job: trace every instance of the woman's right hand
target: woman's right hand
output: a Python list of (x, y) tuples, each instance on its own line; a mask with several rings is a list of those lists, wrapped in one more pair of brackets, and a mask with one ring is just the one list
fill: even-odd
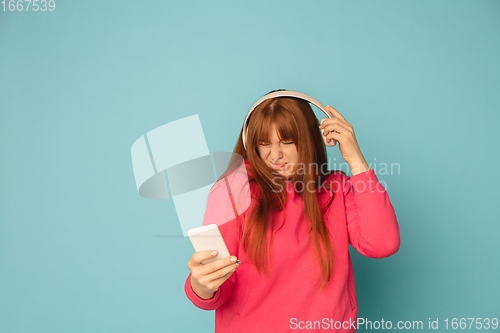
[(191, 272), (191, 285), (195, 293), (200, 297), (204, 299), (212, 298), (219, 287), (223, 283), (232, 275), (240, 263), (235, 256), (231, 256), (213, 261), (207, 264), (202, 264), (201, 262), (216, 256), (218, 252), (209, 250), (208, 251), (196, 252), (194, 253), (188, 262), (188, 266)]

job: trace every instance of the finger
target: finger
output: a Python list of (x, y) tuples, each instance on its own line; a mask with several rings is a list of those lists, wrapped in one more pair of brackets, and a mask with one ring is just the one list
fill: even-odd
[(347, 122), (347, 120), (334, 108), (329, 105), (326, 106), (328, 112), (329, 111), (334, 117), (339, 118)]
[(330, 132), (323, 130), (325, 129), (321, 129), (321, 134), (322, 136), (326, 146), (331, 147), (336, 145), (337, 141), (333, 139), (327, 139), (326, 135)]
[(225, 282), (233, 273), (235, 272), (231, 271), (230, 272), (223, 276), (219, 278), (212, 281), (211, 283), (215, 285), (217, 289), (219, 288), (221, 284)]
[(204, 267), (199, 267), (199, 273), (202, 275), (208, 275), (221, 269), (234, 264), (238, 262), (236, 257), (235, 256), (232, 256), (224, 258), (217, 260), (216, 260), (205, 265), (202, 266)]
[(327, 121), (328, 124), (328, 121), (333, 119), (335, 118), (322, 118), (320, 121), (320, 126), (324, 124), (324, 121)]
[[(338, 141), (331, 136), (330, 137), (327, 135), (332, 133), (332, 132), (328, 132), (326, 136), (324, 136), (324, 139), (326, 146), (331, 147), (336, 145)], [(335, 133), (333, 132), (335, 134), (337, 133)]]
[(218, 270), (206, 275), (206, 280), (210, 282), (220, 279), (226, 276), (229, 277), (230, 274), (235, 273), (232, 271), (235, 271), (239, 265), (238, 263), (235, 263), (228, 266), (222, 268)]
[(338, 141), (339, 143), (342, 138), (342, 135), (337, 133), (331, 132), (325, 137), (327, 142), (330, 143), (330, 140), (334, 141), (333, 142), (333, 144), (327, 144), (329, 146), (335, 146)]
[(323, 135), (327, 135), (331, 132), (336, 132), (342, 134), (350, 134), (351, 132), (350, 128), (345, 127), (343, 124), (338, 123), (334, 123), (326, 126), (322, 129), (324, 130)]
[(331, 147), (336, 145), (337, 141), (333, 139), (330, 139), (325, 137), (325, 142), (326, 146)]
[(217, 256), (217, 251), (213, 250), (209, 250), (205, 251), (195, 252), (191, 258), (190, 263), (194, 266), (204, 265), (201, 262), (203, 261), (214, 257)]
[(353, 128), (351, 127), (353, 126), (343, 119), (337, 118), (323, 118), (320, 126), (318, 127), (323, 128), (329, 125), (337, 123), (342, 124), (344, 127), (349, 128)]

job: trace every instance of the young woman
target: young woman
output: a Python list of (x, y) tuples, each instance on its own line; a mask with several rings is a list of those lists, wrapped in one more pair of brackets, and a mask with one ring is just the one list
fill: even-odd
[[(251, 191), (251, 205), (241, 216), (219, 227), (231, 256), (204, 265), (200, 262), (217, 255), (211, 251), (195, 252), (188, 263), (190, 273), (185, 284), (186, 296), (198, 307), (205, 310), (216, 310), (215, 332), (288, 332), (303, 328), (308, 332), (324, 331), (353, 332), (357, 329), (356, 323), (358, 310), (354, 276), (348, 247), (350, 243), (360, 254), (373, 258), (384, 258), (396, 253), (400, 247), (399, 228), (394, 209), (384, 188), (379, 182), (373, 170), (369, 168), (361, 152), (352, 127), (339, 112), (330, 106), (326, 107), (333, 117), (322, 119), (321, 126), (307, 101), (289, 96), (267, 99), (256, 107), (249, 118), (245, 146), (242, 139), (243, 129), (233, 152), (242, 156), (248, 172)], [(343, 172), (326, 170), (328, 164), (325, 143), (329, 146), (338, 145), (343, 157), (352, 170), (352, 178)]]

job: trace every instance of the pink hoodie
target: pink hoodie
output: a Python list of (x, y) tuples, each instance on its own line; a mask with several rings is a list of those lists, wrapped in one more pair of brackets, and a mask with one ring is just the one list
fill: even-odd
[[(307, 227), (300, 195), (295, 192), (293, 184), (288, 183), (285, 209), (276, 213), (276, 223), (269, 232), (273, 231), (272, 263), (269, 267), (269, 277), (261, 276), (237, 242), (234, 223), (230, 222), (219, 227), (230, 253), (242, 262), (232, 276), (221, 285), (212, 299), (204, 300), (195, 294), (190, 284), (191, 273), (185, 283), (185, 293), (194, 305), (203, 310), (216, 310), (215, 333), (229, 332), (240, 333), (271, 332), (275, 333), (302, 330), (309, 332), (325, 331), (356, 332), (358, 310), (354, 276), (348, 245), (352, 245), (362, 255), (373, 258), (382, 258), (390, 256), (397, 252), (400, 246), (399, 228), (394, 210), (387, 193), (376, 177), (374, 170), (370, 169), (351, 177), (335, 171), (325, 182), (331, 182), (335, 193), (332, 204), (324, 215), (333, 245), (333, 267), (332, 276), (325, 290), (320, 290), (321, 277), (314, 244), (308, 247)], [(317, 192), (321, 208), (333, 193), (321, 187)]]

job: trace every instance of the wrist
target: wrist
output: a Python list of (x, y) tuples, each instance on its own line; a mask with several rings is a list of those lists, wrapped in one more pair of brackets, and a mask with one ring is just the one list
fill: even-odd
[(191, 287), (194, 293), (199, 297), (205, 300), (209, 299), (214, 297), (215, 293), (216, 292), (208, 293), (204, 293), (196, 289), (192, 282), (191, 283)]
[(215, 294), (215, 292), (206, 294), (202, 293), (198, 293), (195, 291), (196, 294), (201, 298), (205, 300), (206, 300), (214, 298)]
[(359, 159), (353, 162), (348, 163), (352, 172), (353, 177), (354, 176), (356, 175), (364, 172), (370, 170), (370, 168), (369, 166), (364, 159), (364, 158), (360, 159)]

